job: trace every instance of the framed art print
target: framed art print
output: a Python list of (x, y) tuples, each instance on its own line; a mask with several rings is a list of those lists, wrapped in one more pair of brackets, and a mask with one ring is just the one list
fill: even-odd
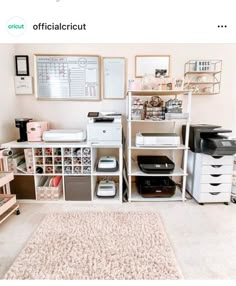
[(29, 65), (28, 56), (26, 55), (16, 55), (15, 58), (16, 75), (17, 76), (29, 76)]

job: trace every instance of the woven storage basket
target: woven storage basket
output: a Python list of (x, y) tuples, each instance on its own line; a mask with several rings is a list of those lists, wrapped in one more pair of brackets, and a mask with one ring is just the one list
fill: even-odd
[(56, 187), (37, 187), (37, 200), (57, 200), (61, 197), (62, 193), (62, 178), (58, 186)]

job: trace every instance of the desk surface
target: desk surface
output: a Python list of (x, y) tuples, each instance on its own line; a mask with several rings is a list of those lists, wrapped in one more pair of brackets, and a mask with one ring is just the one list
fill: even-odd
[(105, 141), (97, 142), (86, 142), (88, 141), (80, 142), (46, 142), (42, 141), (38, 142), (27, 142), (29, 141), (22, 142), (13, 141), (2, 144), (2, 147), (7, 148), (31, 148), (56, 147), (94, 147), (99, 148), (114, 147), (118, 148), (122, 146), (123, 145), (119, 142), (112, 142), (114, 141), (109, 142)]

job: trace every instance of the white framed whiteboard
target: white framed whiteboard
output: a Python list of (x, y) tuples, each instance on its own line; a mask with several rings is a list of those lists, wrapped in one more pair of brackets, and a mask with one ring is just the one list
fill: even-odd
[(126, 91), (126, 59), (122, 57), (104, 57), (103, 60), (103, 98), (106, 99), (122, 99), (125, 97)]
[(100, 80), (101, 75), (100, 56), (94, 55), (48, 55), (36, 54), (34, 57), (35, 83), (36, 98), (46, 100), (100, 100), (101, 87)]

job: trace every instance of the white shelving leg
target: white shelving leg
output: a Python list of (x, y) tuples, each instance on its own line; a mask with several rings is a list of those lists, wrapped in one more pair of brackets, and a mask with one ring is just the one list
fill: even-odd
[[(176, 159), (175, 152), (176, 154), (175, 150), (172, 149), (171, 151), (172, 161), (175, 162), (175, 157)], [(173, 133), (176, 133), (176, 123), (174, 120), (173, 125)]]
[[(182, 189), (182, 201), (186, 200), (185, 199), (186, 186), (186, 182), (187, 176), (185, 175), (183, 176)], [(185, 168), (184, 169), (185, 171)]]
[(190, 92), (188, 92), (188, 100), (187, 111), (189, 115), (188, 120), (186, 126), (185, 140), (185, 144), (184, 159), (183, 168), (185, 175), (183, 176), (182, 193), (182, 199), (184, 202), (185, 198), (186, 186), (187, 175), (187, 168), (188, 152), (189, 138), (190, 121), (191, 115), (191, 101), (192, 93)]
[(119, 169), (120, 167), (119, 172), (119, 201), (122, 202), (123, 194), (123, 152), (122, 147), (123, 146), (119, 147)]
[(131, 171), (131, 159), (132, 161), (131, 157), (132, 153), (131, 155), (131, 150), (129, 147), (128, 152), (128, 174), (129, 184), (128, 188), (129, 190), (128, 194), (129, 198), (129, 201), (131, 201), (131, 183), (130, 179), (131, 175), (130, 177)]
[(62, 189), (63, 195), (62, 193), (63, 197), (63, 201), (65, 201), (65, 176), (62, 176)]
[(128, 92), (128, 120), (131, 120), (131, 104), (132, 106), (131, 97), (131, 92)]
[(132, 128), (131, 119), (131, 104), (132, 106), (131, 97), (131, 92), (128, 92), (128, 184), (129, 182), (128, 191), (128, 201), (131, 202), (132, 200), (132, 193), (131, 195), (132, 185), (131, 187), (132, 183), (131, 180), (132, 178), (130, 174), (131, 174), (132, 154), (131, 148), (132, 140), (132, 133), (131, 126)]
[(91, 182), (91, 201), (95, 200), (94, 199), (94, 191), (95, 189), (94, 178), (93, 174), (95, 166), (96, 154), (97, 150), (92, 145), (91, 148), (91, 172), (90, 176)]
[(131, 202), (132, 200), (131, 194), (132, 188), (132, 176), (129, 175), (128, 178), (128, 188), (129, 192), (128, 201)]
[[(32, 157), (33, 165), (34, 173), (32, 175), (34, 176), (34, 180), (35, 194), (35, 199), (37, 202), (37, 184), (38, 186), (37, 181), (37, 176), (36, 169), (35, 165), (36, 167), (35, 156), (35, 151), (33, 147), (32, 149)], [(64, 181), (63, 183), (63, 188), (64, 186)], [(64, 191), (64, 188), (63, 189)]]
[[(3, 167), (3, 171), (9, 171), (8, 165), (8, 161), (7, 157), (8, 158), (7, 156), (3, 156), (2, 162), (3, 166), (1, 167)], [(8, 183), (4, 185), (3, 188), (4, 194), (11, 194), (10, 187), (10, 183)]]

